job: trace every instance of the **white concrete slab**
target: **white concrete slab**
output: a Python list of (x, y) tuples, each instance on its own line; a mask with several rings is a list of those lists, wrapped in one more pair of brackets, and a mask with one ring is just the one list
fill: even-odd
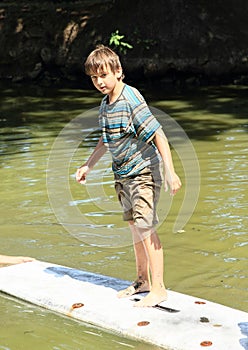
[(0, 268), (0, 291), (32, 303), (49, 309), (79, 320), (93, 324), (123, 336), (139, 340), (159, 346), (168, 350), (198, 350), (202, 349), (221, 350), (248, 350), (248, 313), (237, 310), (204, 300), (171, 291), (168, 292), (168, 301), (160, 304), (170, 310), (164, 311), (154, 308), (133, 308), (134, 301), (127, 299), (119, 299), (115, 296), (117, 291), (128, 286), (130, 282), (95, 274), (58, 265), (37, 261), (34, 262)]

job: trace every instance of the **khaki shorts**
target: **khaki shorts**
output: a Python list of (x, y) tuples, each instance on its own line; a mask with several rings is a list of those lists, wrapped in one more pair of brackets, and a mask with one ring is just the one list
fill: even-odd
[(158, 223), (158, 219), (156, 211), (157, 204), (159, 199), (162, 182), (162, 171), (160, 166), (158, 165), (156, 169), (144, 168), (137, 176), (121, 179), (115, 176), (115, 187), (117, 195), (123, 209), (123, 217), (124, 221), (133, 221), (137, 227), (144, 228), (152, 228)]

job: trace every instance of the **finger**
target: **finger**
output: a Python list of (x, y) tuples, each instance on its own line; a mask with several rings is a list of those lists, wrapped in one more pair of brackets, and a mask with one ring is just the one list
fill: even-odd
[(80, 171), (78, 170), (77, 169), (75, 176), (77, 181), (79, 181), (81, 177)]
[(164, 187), (165, 192), (169, 191), (168, 190), (168, 186), (167, 182), (165, 182)]
[(83, 176), (77, 175), (76, 174), (76, 179), (79, 183), (81, 181), (82, 177)]
[(178, 189), (176, 186), (172, 186), (171, 189), (170, 194), (173, 196), (177, 193)]
[(85, 176), (85, 174), (83, 173), (81, 173), (80, 168), (76, 173), (76, 179), (79, 183)]
[(86, 178), (83, 174), (77, 181), (81, 184), (85, 184), (86, 180)]

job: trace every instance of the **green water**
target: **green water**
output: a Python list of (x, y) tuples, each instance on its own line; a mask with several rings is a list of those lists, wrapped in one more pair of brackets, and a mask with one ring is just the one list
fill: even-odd
[[(0, 128), (1, 184), (0, 250), (2, 254), (32, 256), (42, 260), (130, 280), (135, 278), (134, 257), (129, 233), (121, 219), (121, 212), (115, 197), (109, 155), (105, 156), (89, 177), (87, 187), (76, 183), (74, 177), (76, 169), (90, 154), (98, 137), (96, 111), (91, 109), (99, 104), (101, 97), (97, 92), (72, 89), (50, 89), (1, 86)], [(159, 210), (161, 221), (158, 230), (165, 249), (165, 281), (168, 288), (207, 299), (248, 312), (247, 281), (247, 195), (247, 176), (248, 172), (247, 157), (247, 119), (248, 115), (247, 88), (230, 86), (205, 88), (180, 94), (167, 93), (161, 89), (147, 88), (143, 91), (150, 106), (159, 111), (166, 111), (178, 124), (172, 137), (174, 164), (185, 186), (173, 199), (167, 194), (162, 195)], [(156, 350), (153, 346), (122, 338), (91, 326), (82, 324), (1, 294), (0, 301), (1, 318), (0, 339), (0, 349), (8, 350), (33, 349), (39, 350), (100, 349), (133, 349)], [(190, 165), (184, 157), (190, 155)], [(180, 212), (183, 201), (185, 207)]]

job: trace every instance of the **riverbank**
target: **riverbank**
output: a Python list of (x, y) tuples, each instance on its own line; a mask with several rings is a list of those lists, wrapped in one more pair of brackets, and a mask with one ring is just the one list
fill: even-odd
[(157, 81), (171, 85), (185, 84), (190, 85), (229, 84), (248, 84), (248, 35), (246, 14), (248, 10), (248, 2), (238, 6), (233, 0), (212, 4), (204, 0), (197, 4), (179, 0), (137, 1), (106, 0), (56, 1), (25, 1), (21, 0), (17, 2), (5, 1), (0, 2), (0, 79), (15, 82), (31, 82), (47, 86), (65, 82), (79, 83), (83, 76), (83, 62), (88, 53), (99, 43), (109, 44), (110, 36), (117, 30), (125, 37), (120, 40), (131, 45), (132, 49), (120, 50), (121, 45), (114, 46), (120, 55), (127, 75), (139, 80), (148, 81)]

